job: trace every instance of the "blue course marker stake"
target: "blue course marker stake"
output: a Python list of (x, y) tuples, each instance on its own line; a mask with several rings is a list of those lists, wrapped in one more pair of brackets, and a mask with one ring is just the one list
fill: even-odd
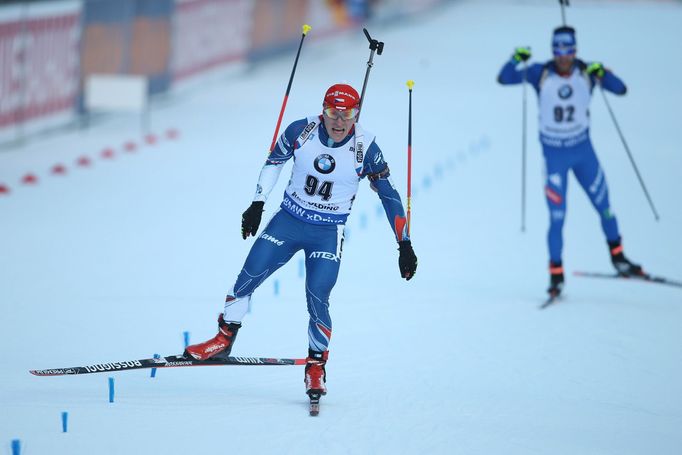
[(440, 179), (442, 178), (443, 174), (443, 169), (440, 163), (439, 163), (435, 165), (434, 170), (434, 174), (435, 178)]
[(304, 260), (302, 257), (299, 261), (298, 270), (298, 274), (299, 278), (303, 278), (304, 276)]
[(184, 344), (184, 348), (187, 348), (189, 345), (189, 333), (188, 331), (184, 331), (183, 334)]
[(274, 283), (274, 294), (275, 296), (279, 295), (279, 280), (275, 280)]
[(488, 149), (490, 146), (490, 140), (488, 136), (487, 135), (483, 135), (485, 136), (482, 136), (480, 142), (481, 146), (485, 149)]
[(65, 433), (68, 431), (68, 412), (65, 411), (61, 413), (62, 428), (62, 432)]
[(11, 441), (11, 447), (12, 455), (20, 455), (21, 449), (21, 443), (19, 439), (16, 439)]
[[(151, 375), (150, 373), (151, 378), (154, 378), (156, 375), (156, 368), (152, 368), (151, 371)], [(160, 358), (160, 355), (155, 353), (154, 355), (153, 353), (153, 358), (157, 359)]]
[(113, 377), (109, 377), (108, 379), (109, 393), (109, 402), (112, 403), (114, 402), (114, 379)]

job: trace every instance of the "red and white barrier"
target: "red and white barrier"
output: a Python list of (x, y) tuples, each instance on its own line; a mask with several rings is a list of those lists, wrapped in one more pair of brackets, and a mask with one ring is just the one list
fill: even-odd
[(25, 134), (72, 120), (75, 113), (75, 103), (79, 88), (79, 64), (80, 2), (68, 1), (55, 1), (47, 3), (27, 3), (1, 8), (0, 13), (0, 68), (0, 140), (18, 139)]

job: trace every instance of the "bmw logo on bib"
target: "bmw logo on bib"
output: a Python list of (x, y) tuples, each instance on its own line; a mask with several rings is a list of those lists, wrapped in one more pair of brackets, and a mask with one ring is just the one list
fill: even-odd
[(317, 171), (323, 174), (328, 174), (332, 172), (335, 168), (335, 160), (331, 155), (327, 154), (322, 154), (317, 157), (314, 162), (314, 166)]
[(558, 94), (561, 99), (566, 99), (572, 96), (573, 92), (572, 87), (569, 85), (564, 85), (559, 88)]

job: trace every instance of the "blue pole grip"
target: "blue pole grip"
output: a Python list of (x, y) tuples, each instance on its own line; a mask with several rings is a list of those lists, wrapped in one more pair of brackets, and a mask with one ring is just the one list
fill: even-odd
[(113, 377), (109, 377), (108, 379), (109, 393), (109, 402), (112, 403), (114, 402), (114, 379)]

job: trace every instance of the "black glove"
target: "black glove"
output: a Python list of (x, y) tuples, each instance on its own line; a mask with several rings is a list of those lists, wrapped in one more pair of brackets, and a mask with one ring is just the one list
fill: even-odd
[(531, 52), (530, 48), (524, 47), (517, 47), (515, 50), (513, 57), (514, 58), (516, 62), (524, 62), (530, 59), (531, 57)]
[(587, 66), (586, 71), (588, 75), (593, 75), (600, 79), (604, 77), (605, 71), (605, 69), (602, 63), (598, 62), (594, 62)]
[(415, 274), (417, 267), (417, 258), (411, 245), (410, 240), (399, 241), (399, 268), (402, 277), (409, 281)]
[(259, 227), (261, 220), (264, 205), (264, 201), (254, 201), (246, 211), (242, 215), (241, 231), (243, 239), (245, 239), (250, 235), (255, 236)]

